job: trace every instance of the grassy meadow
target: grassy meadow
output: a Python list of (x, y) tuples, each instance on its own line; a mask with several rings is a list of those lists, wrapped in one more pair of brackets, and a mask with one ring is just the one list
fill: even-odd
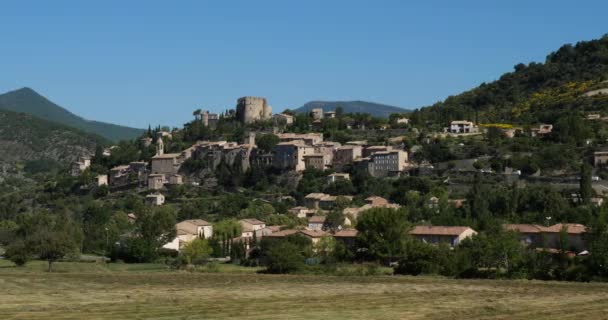
[(16, 268), (8, 261), (0, 261), (0, 319), (326, 319), (581, 319), (608, 319), (608, 284), (526, 281), (460, 280), (426, 277), (376, 276), (359, 277), (353, 276), (276, 275), (255, 274), (256, 269), (225, 265), (201, 272), (172, 271), (162, 264), (149, 264), (57, 263), (54, 273), (46, 273), (43, 262), (32, 262), (23, 268)]

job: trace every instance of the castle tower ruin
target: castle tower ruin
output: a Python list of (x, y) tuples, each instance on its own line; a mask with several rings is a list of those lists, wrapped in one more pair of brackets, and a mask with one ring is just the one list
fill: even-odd
[(236, 116), (238, 120), (244, 123), (249, 123), (260, 120), (266, 120), (271, 118), (272, 112), (271, 107), (267, 104), (267, 100), (262, 97), (254, 97), (248, 96), (237, 99)]

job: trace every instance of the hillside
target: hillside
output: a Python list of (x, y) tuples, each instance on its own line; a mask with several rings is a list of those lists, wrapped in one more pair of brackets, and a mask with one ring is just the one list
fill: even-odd
[(345, 113), (368, 113), (374, 116), (379, 117), (388, 118), (389, 115), (393, 113), (400, 113), (409, 112), (411, 111), (398, 107), (377, 103), (362, 101), (311, 101), (296, 109), (294, 111), (298, 113), (305, 113), (310, 111), (315, 108), (323, 108), (324, 111), (334, 111), (337, 106), (341, 106)]
[(18, 163), (24, 163), (34, 160), (51, 160), (60, 164), (67, 164), (82, 155), (93, 153), (97, 144), (109, 143), (104, 138), (62, 125), (39, 119), (30, 115), (8, 111), (0, 111), (0, 165), (12, 165)]
[(0, 95), (0, 109), (5, 110), (29, 114), (39, 118), (76, 128), (86, 132), (97, 134), (109, 140), (115, 141), (135, 138), (141, 134), (144, 130), (95, 121), (90, 121), (82, 118), (61, 107), (29, 88), (24, 88), (13, 91)]
[(596, 40), (579, 42), (575, 45), (567, 44), (548, 55), (544, 63), (516, 64), (513, 71), (506, 73), (497, 80), (490, 83), (484, 83), (473, 89), (447, 99), (432, 106), (423, 108), (412, 116), (419, 123), (428, 120), (445, 125), (449, 120), (462, 119), (469, 119), (481, 122), (511, 122), (518, 123), (553, 122), (565, 113), (589, 111), (604, 113), (608, 112), (608, 102), (605, 95), (584, 94), (606, 86), (605, 80), (608, 76), (608, 35)]

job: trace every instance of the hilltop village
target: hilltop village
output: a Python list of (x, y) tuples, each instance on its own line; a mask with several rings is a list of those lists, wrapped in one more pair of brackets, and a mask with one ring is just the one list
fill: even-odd
[[(592, 220), (570, 216), (567, 211), (588, 209), (594, 211), (602, 207), (604, 202), (603, 165), (608, 162), (608, 152), (598, 149), (591, 154), (588, 162), (594, 166), (562, 163), (554, 166), (539, 165), (533, 154), (524, 152), (488, 153), (488, 145), (516, 143), (542, 144), (556, 138), (553, 124), (543, 123), (521, 126), (506, 124), (479, 124), (466, 119), (450, 120), (445, 127), (420, 126), (419, 113), (392, 114), (389, 119), (378, 119), (365, 114), (345, 114), (339, 107), (334, 110), (315, 108), (302, 115), (290, 111), (274, 114), (266, 99), (259, 97), (243, 97), (237, 100), (236, 108), (220, 114), (199, 110), (193, 112), (194, 119), (182, 129), (151, 129), (134, 144), (135, 154), (128, 163), (117, 163), (128, 145), (116, 145), (83, 157), (72, 165), (71, 175), (90, 182), (82, 186), (102, 198), (133, 192), (143, 195), (147, 206), (170, 206), (179, 209), (174, 235), (162, 242), (162, 249), (180, 253), (198, 238), (212, 241), (216, 257), (231, 256), (238, 261), (259, 260), (261, 243), (300, 236), (310, 240), (312, 256), (340, 251), (343, 256), (365, 260), (363, 224), (373, 223), (373, 215), (388, 215), (386, 223), (401, 224), (390, 213), (407, 214), (413, 225), (403, 231), (406, 237), (425, 243), (455, 248), (464, 240), (492, 230), (510, 234), (525, 248), (555, 256), (583, 257), (589, 254), (590, 244), (589, 229), (584, 223)], [(597, 124), (607, 120), (598, 113), (588, 113), (578, 117), (577, 122)], [(516, 198), (502, 200), (487, 187), (488, 183), (501, 185), (497, 192)], [(536, 202), (535, 216), (517, 217), (517, 211), (528, 210)], [(139, 218), (136, 212), (126, 212), (129, 220), (134, 224)], [(342, 249), (328, 249), (327, 239), (339, 244)], [(386, 253), (375, 256), (393, 261)], [(592, 139), (587, 139), (581, 144), (592, 146)], [(564, 206), (551, 213), (550, 206)], [(499, 201), (515, 201), (511, 206)], [(389, 241), (401, 241), (399, 237)]]

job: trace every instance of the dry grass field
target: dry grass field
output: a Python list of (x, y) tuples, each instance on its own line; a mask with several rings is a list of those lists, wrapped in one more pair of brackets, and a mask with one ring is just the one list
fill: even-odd
[(171, 271), (159, 265), (101, 265), (90, 263), (58, 263), (54, 273), (45, 273), (43, 264), (35, 262), (24, 268), (16, 268), (0, 260), (0, 319), (587, 319), (608, 319), (608, 284), (594, 284), (523, 281), (458, 280), (423, 277), (398, 277), (394, 276), (352, 277), (275, 275), (258, 275), (253, 270), (236, 267), (223, 268), (221, 273), (195, 273)]

